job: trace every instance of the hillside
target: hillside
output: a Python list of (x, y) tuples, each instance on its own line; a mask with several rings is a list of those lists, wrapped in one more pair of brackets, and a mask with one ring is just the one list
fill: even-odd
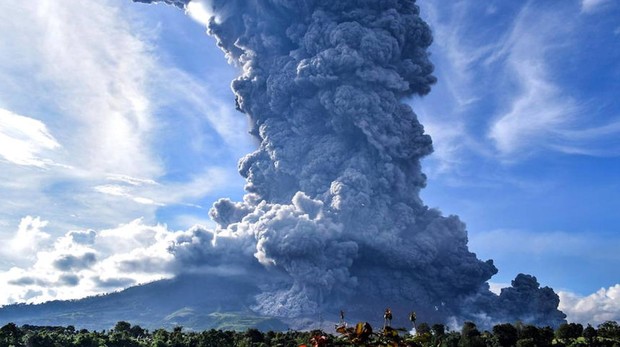
[(129, 288), (119, 292), (77, 300), (61, 301), (53, 301), (37, 305), (23, 304), (8, 305), (0, 308), (0, 324), (11, 322), (21, 324), (63, 326), (72, 325), (79, 329), (84, 328), (92, 330), (111, 329), (120, 319), (150, 329), (180, 326), (192, 330), (216, 329), (241, 330), (251, 327), (267, 330), (285, 330), (288, 326), (278, 319), (258, 316), (249, 309), (257, 289), (254, 285), (238, 279), (199, 275), (184, 275), (172, 279), (162, 280)]

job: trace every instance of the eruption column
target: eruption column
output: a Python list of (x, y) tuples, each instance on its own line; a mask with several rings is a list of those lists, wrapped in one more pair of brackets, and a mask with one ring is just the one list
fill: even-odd
[[(247, 181), (244, 201), (238, 203), (223, 198), (214, 204), (209, 214), (218, 225), (216, 232), (240, 249), (238, 257), (253, 257), (277, 282), (263, 285), (263, 291), (257, 298), (256, 311), (275, 316), (303, 316), (313, 314), (326, 305), (346, 305), (351, 312), (382, 312), (386, 305), (411, 309), (441, 318), (500, 313), (494, 306), (498, 297), (490, 292), (486, 281), (498, 271), (491, 260), (483, 262), (468, 250), (466, 226), (455, 216), (446, 217), (424, 205), (418, 194), (427, 180), (420, 167), (420, 159), (432, 152), (432, 143), (413, 111), (403, 100), (413, 96), (427, 94), (435, 80), (427, 49), (432, 41), (431, 31), (420, 15), (414, 0), (214, 0), (201, 2), (214, 14), (207, 27), (232, 63), (243, 68), (243, 74), (232, 82), (238, 109), (251, 119), (250, 133), (260, 141), (258, 149), (239, 160), (239, 171)], [(188, 0), (165, 0), (183, 8)]]

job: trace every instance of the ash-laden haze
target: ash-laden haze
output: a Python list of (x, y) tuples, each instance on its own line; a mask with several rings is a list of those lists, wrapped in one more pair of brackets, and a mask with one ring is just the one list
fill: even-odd
[[(256, 298), (255, 311), (271, 316), (304, 317), (344, 309), (357, 314), (376, 314), (389, 306), (398, 311), (415, 310), (427, 320), (469, 319), (483, 323), (520, 320), (537, 324), (558, 325), (566, 316), (556, 309), (560, 299), (550, 288), (540, 288), (534, 276), (520, 275), (498, 296), (490, 292), (487, 282), (497, 271), (491, 260), (481, 261), (468, 249), (465, 225), (455, 216), (446, 217), (424, 205), (418, 194), (426, 182), (419, 160), (432, 152), (432, 142), (410, 107), (402, 101), (411, 96), (427, 94), (435, 80), (427, 49), (433, 40), (430, 28), (420, 17), (415, 1), (395, 0), (246, 0), (217, 0), (201, 3), (214, 13), (207, 27), (231, 62), (243, 68), (243, 74), (232, 82), (238, 109), (251, 118), (251, 134), (261, 143), (257, 150), (240, 159), (239, 171), (247, 180), (245, 199), (240, 203), (221, 198), (209, 213), (218, 226), (212, 243), (180, 242), (170, 250), (186, 262), (204, 262), (207, 266), (246, 269), (257, 277), (262, 291)], [(165, 0), (183, 9), (190, 0)]]

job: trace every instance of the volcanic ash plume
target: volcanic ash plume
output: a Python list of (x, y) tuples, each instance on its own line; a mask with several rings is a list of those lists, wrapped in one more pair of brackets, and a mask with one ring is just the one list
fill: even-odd
[[(232, 83), (238, 109), (249, 116), (251, 123), (250, 133), (260, 141), (260, 147), (240, 160), (239, 171), (246, 179), (246, 195), (242, 203), (223, 199), (215, 203), (209, 215), (218, 223), (215, 246), (206, 252), (219, 262), (238, 263), (247, 257), (274, 281), (262, 285), (263, 291), (257, 298), (256, 311), (275, 316), (305, 316), (342, 307), (359, 312), (380, 312), (388, 305), (421, 311), (438, 318), (487, 316), (500, 321), (504, 311), (493, 308), (501, 301), (488, 288), (486, 281), (497, 272), (492, 260), (482, 261), (468, 250), (466, 226), (455, 216), (446, 217), (424, 205), (418, 194), (427, 180), (420, 167), (420, 159), (432, 152), (432, 144), (411, 108), (401, 101), (409, 96), (427, 94), (435, 80), (427, 49), (433, 40), (429, 27), (419, 16), (419, 9), (413, 0), (215, 0), (201, 3), (213, 14), (207, 32), (214, 37), (231, 62), (243, 68), (243, 74)], [(556, 306), (540, 314), (562, 319)], [(179, 7), (187, 5), (188, 0), (166, 0)]]

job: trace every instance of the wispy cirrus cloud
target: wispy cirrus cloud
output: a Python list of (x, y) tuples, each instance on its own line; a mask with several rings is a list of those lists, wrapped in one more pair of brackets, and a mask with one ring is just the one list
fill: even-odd
[(438, 81), (430, 94), (419, 100), (413, 100), (412, 105), (425, 127), (425, 131), (432, 136), (435, 150), (432, 156), (427, 160), (427, 170), (431, 176), (454, 173), (472, 154), (485, 155), (486, 150), (472, 131), (472, 124), (478, 121), (479, 115), (472, 115), (471, 110), (482, 100), (486, 98), (484, 89), (487, 82), (483, 79), (484, 73), (481, 69), (481, 61), (489, 55), (496, 43), (491, 40), (483, 41), (477, 38), (475, 30), (471, 31), (471, 18), (479, 15), (484, 16), (490, 14), (478, 13), (480, 9), (467, 2), (459, 2), (447, 7), (435, 1), (419, 3), (423, 12), (432, 28), (435, 40), (431, 48)]
[(148, 37), (137, 35), (127, 19), (120, 17), (109, 2), (67, 1), (47, 2), (43, 0), (24, 3), (2, 5), (1, 30), (15, 35), (3, 35), (0, 44), (3, 50), (0, 60), (1, 73), (10, 85), (0, 89), (5, 103), (10, 104), (13, 111), (28, 110), (27, 114), (45, 123), (71, 154), (69, 158), (77, 168), (104, 172), (117, 171), (131, 175), (152, 176), (161, 172), (161, 165), (148, 146), (153, 117), (150, 105), (152, 74), (158, 67)]
[[(431, 172), (454, 173), (472, 160), (496, 161), (501, 164), (519, 162), (543, 152), (601, 156), (616, 156), (620, 151), (620, 147), (615, 140), (620, 133), (616, 130), (617, 114), (603, 114), (596, 104), (580, 86), (571, 84), (584, 69), (569, 69), (574, 58), (601, 54), (581, 49), (588, 37), (582, 29), (593, 18), (579, 15), (577, 6), (542, 5), (528, 2), (521, 5), (496, 3), (488, 5), (465, 1), (447, 7), (433, 1), (421, 4), (434, 32), (435, 40), (432, 50), (439, 80), (432, 94), (413, 104), (435, 142), (436, 151), (429, 160)], [(604, 2), (587, 2), (583, 4), (589, 9), (604, 7)], [(494, 23), (494, 28), (491, 32), (479, 22)], [(588, 120), (587, 113), (595, 116)]]
[(182, 182), (169, 182), (165, 184), (161, 184), (151, 180), (143, 180), (135, 178), (129, 178), (125, 177), (120, 181), (115, 182), (118, 178), (114, 176), (108, 177), (108, 180), (114, 182), (95, 186), (94, 190), (102, 194), (124, 199), (128, 199), (140, 204), (150, 205), (165, 206), (169, 204), (183, 204), (184, 201), (193, 201), (217, 189), (221, 189), (230, 185), (229, 174), (228, 170), (216, 167), (213, 167), (201, 172)]
[[(96, 216), (90, 209), (100, 210), (102, 218), (92, 220), (93, 225), (99, 225), (107, 219), (135, 218), (135, 208), (119, 209), (115, 212), (93, 197), (91, 186), (110, 174), (120, 174), (133, 177), (155, 177), (165, 172), (161, 162), (151, 149), (154, 110), (150, 107), (153, 90), (152, 72), (157, 69), (157, 60), (151, 49), (152, 35), (146, 31), (139, 33), (126, 17), (120, 16), (111, 1), (37, 1), (0, 4), (0, 31), (13, 34), (0, 36), (0, 76), (4, 82), (0, 87), (0, 95), (4, 108), (13, 112), (13, 126), (30, 127), (27, 150), (21, 151), (20, 160), (47, 167), (45, 171), (31, 169), (10, 161), (0, 162), (0, 191), (4, 198), (0, 203), (0, 218), (7, 220), (17, 220), (25, 215), (41, 215), (53, 225), (60, 228), (81, 223), (76, 216), (88, 214)], [(28, 114), (28, 119), (24, 118), (15, 114)], [(14, 153), (17, 146), (5, 150)], [(63, 165), (49, 166), (52, 161)]]
[(591, 13), (596, 11), (602, 7), (607, 3), (610, 1), (608, 0), (581, 0), (581, 11), (584, 13)]
[(0, 157), (14, 164), (40, 167), (42, 168), (54, 163), (50, 159), (42, 157), (46, 151), (51, 151), (61, 147), (57, 141), (50, 133), (46, 125), (41, 121), (28, 117), (16, 114), (0, 108)]
[[(597, 124), (587, 119), (584, 114), (599, 113), (591, 108), (591, 101), (574, 92), (576, 88), (561, 81), (567, 79), (563, 70), (564, 59), (572, 54), (578, 54), (581, 44), (576, 24), (567, 22), (563, 19), (575, 15), (567, 9), (543, 9), (526, 6), (521, 11), (514, 23), (504, 44), (487, 61), (492, 64), (503, 64), (504, 85), (509, 86), (503, 98), (506, 102), (505, 110), (500, 109), (490, 124), (488, 135), (502, 160), (512, 161), (540, 151), (555, 151), (570, 154), (577, 154), (597, 156), (616, 155), (620, 154), (620, 146), (616, 143), (613, 147), (608, 146), (620, 133), (617, 125), (618, 120), (616, 115), (605, 115), (603, 124)], [(555, 11), (557, 15), (549, 16), (550, 11)]]
[(553, 81), (549, 58), (553, 51), (558, 49), (557, 40), (565, 37), (570, 28), (543, 15), (544, 12), (527, 5), (521, 9), (502, 43), (487, 59), (487, 63), (500, 65), (505, 77), (498, 81), (504, 85), (507, 91), (503, 96), (506, 106), (501, 106), (500, 111), (491, 122), (488, 135), (494, 143), (499, 155), (510, 160), (514, 158), (545, 146), (547, 142), (554, 141), (553, 133), (570, 125), (578, 110), (574, 101)]
[[(235, 113), (233, 99), (222, 101), (222, 96), (213, 92), (210, 83), (218, 83), (217, 76), (197, 77), (186, 72), (163, 50), (159, 49), (161, 28), (138, 15), (143, 9), (121, 1), (58, 0), (53, 2), (37, 0), (28, 2), (0, 4), (0, 31), (13, 33), (0, 36), (0, 134), (0, 234), (9, 233), (10, 225), (29, 215), (36, 215), (48, 221), (54, 233), (77, 228), (95, 228), (110, 227), (141, 217), (153, 222), (162, 206), (198, 204), (207, 194), (231, 188), (230, 181), (240, 182), (235, 165), (236, 160), (249, 146), (250, 140), (242, 130), (246, 127), (245, 119)], [(206, 216), (204, 208), (195, 211)], [(217, 87), (229, 85), (227, 80)]]

